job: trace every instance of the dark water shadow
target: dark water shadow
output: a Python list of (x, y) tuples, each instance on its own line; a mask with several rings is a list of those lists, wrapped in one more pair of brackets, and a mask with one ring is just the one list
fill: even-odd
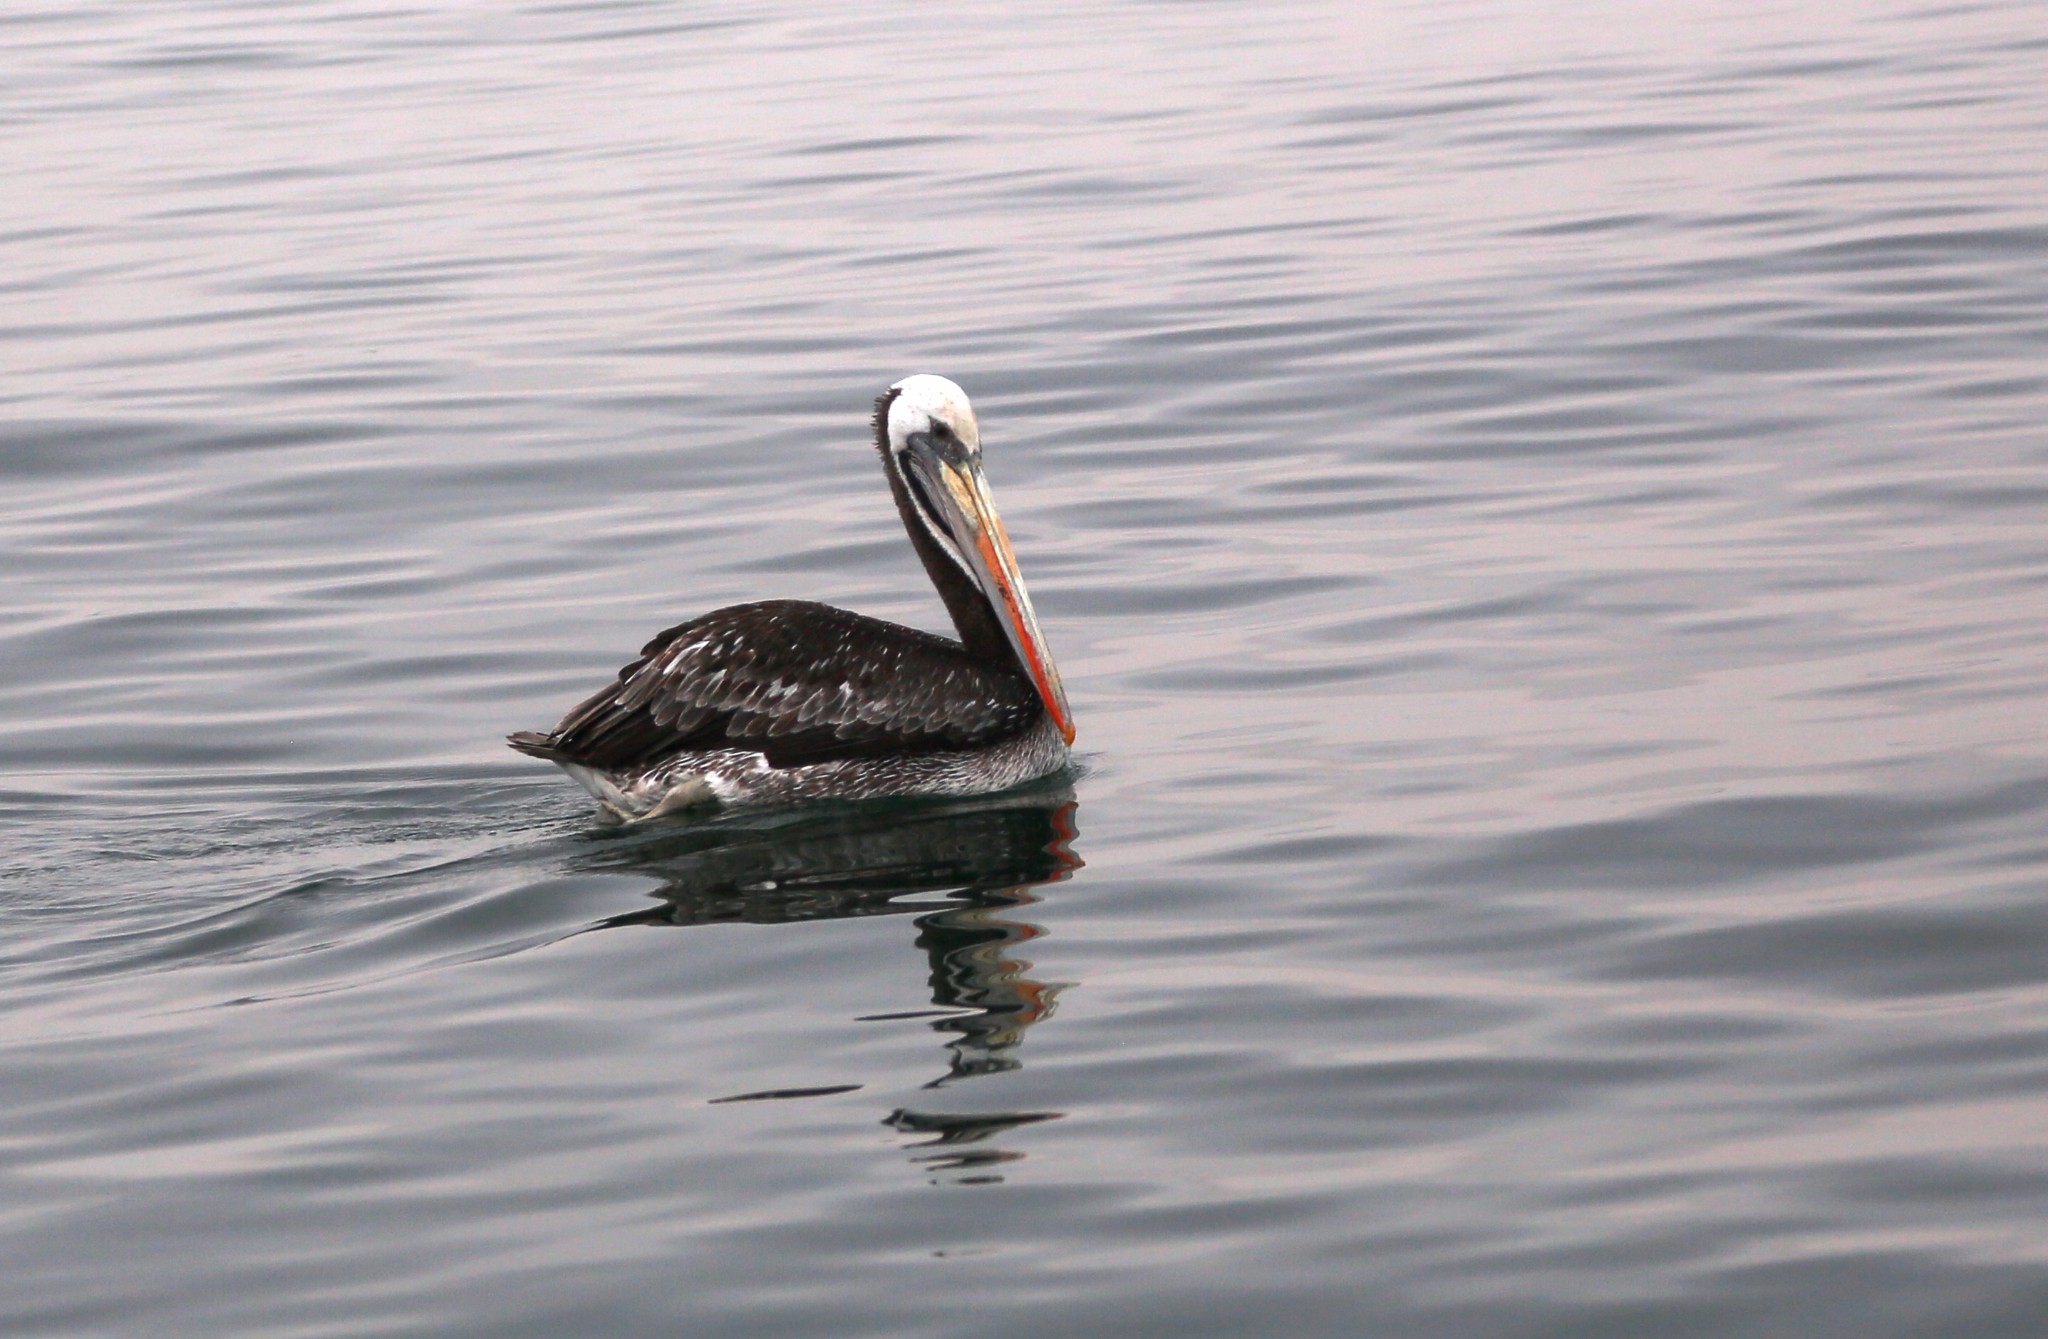
[[(923, 1086), (928, 1090), (1020, 1068), (1019, 1050), (1028, 1030), (1051, 1015), (1064, 984), (1038, 981), (1016, 950), (1045, 931), (1015, 913), (1041, 903), (1039, 888), (1068, 879), (1083, 863), (1073, 852), (1078, 807), (1069, 785), (1052, 788), (948, 803), (848, 807), (758, 818), (745, 816), (600, 837), (584, 869), (659, 875), (652, 905), (605, 918), (590, 929), (683, 928), (739, 923), (766, 925), (861, 917), (908, 916), (926, 969), (932, 1009), (863, 1016), (873, 1023), (930, 1017), (932, 1030), (945, 1035), (946, 1070)], [(935, 1112), (899, 1106), (882, 1123), (917, 1138), (915, 1161), (961, 1185), (999, 1181), (986, 1169), (1023, 1155), (982, 1144), (1007, 1130), (1060, 1117), (1056, 1111)], [(716, 1104), (838, 1096), (862, 1084), (740, 1092), (711, 1100)]]

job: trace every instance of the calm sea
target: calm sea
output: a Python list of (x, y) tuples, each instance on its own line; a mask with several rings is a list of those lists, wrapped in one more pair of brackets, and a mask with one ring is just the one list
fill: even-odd
[[(1331, 1337), (1410, 1339), (2032, 1339), (2048, 1329), (2048, 16), (2035, 0), (1955, 4), (1728, 1), (794, 4), (0, 1), (0, 1333), (13, 1336)], [(700, 818), (623, 833), (501, 735), (547, 724), (669, 622), (736, 600), (799, 595), (943, 629), (866, 442), (872, 397), (920, 369), (960, 380), (1081, 728), (1075, 775), (990, 801)]]

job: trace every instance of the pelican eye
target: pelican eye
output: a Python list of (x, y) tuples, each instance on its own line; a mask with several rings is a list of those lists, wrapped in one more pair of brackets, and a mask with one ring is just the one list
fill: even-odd
[(974, 451), (951, 425), (935, 419), (930, 424), (926, 435), (932, 446), (941, 457), (956, 465), (966, 464)]

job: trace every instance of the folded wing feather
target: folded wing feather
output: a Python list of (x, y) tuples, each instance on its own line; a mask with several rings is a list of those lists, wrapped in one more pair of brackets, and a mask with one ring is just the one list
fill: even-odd
[(721, 609), (662, 632), (607, 687), (573, 709), (546, 736), (531, 731), (510, 737), (514, 747), (539, 756), (611, 770), (647, 766), (686, 751), (728, 748), (759, 750), (774, 767), (902, 751), (980, 748), (1029, 727), (1040, 707), (1025, 675), (973, 659), (955, 641), (808, 601), (767, 601)]

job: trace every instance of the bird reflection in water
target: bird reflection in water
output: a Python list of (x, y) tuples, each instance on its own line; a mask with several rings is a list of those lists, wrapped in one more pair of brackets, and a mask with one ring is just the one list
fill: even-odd
[[(866, 1015), (860, 1022), (930, 1018), (934, 1030), (948, 1034), (946, 1071), (923, 1086), (936, 1090), (966, 1078), (1015, 1070), (1026, 1031), (1052, 1013), (1061, 984), (1037, 981), (1015, 950), (1044, 932), (1015, 913), (1041, 901), (1036, 888), (1066, 879), (1083, 864), (1073, 851), (1077, 807), (1069, 787), (933, 804), (908, 802), (679, 826), (660, 833), (638, 832), (599, 858), (602, 868), (660, 875), (656, 905), (606, 919), (593, 928), (779, 923), (909, 914), (928, 966), (932, 1009)], [(988, 1144), (1006, 1130), (1059, 1117), (1048, 1111), (959, 1113), (898, 1108), (883, 1123), (914, 1137), (915, 1160), (958, 1185), (1000, 1181), (993, 1167), (1023, 1156)], [(722, 1103), (828, 1096), (860, 1088), (844, 1084), (735, 1094), (713, 1100)]]

